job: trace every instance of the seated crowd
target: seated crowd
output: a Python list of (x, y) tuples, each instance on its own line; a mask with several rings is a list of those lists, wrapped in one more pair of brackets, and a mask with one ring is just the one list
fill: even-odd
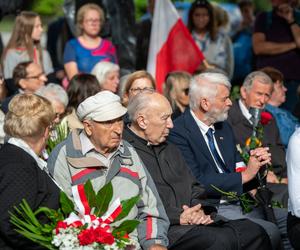
[[(298, 192), (300, 176), (300, 131), (298, 118), (282, 106), (287, 99), (284, 74), (275, 67), (263, 67), (248, 73), (239, 84), (239, 98), (231, 98), (233, 69), (232, 46), (229, 37), (221, 28), (216, 29), (212, 4), (205, 0), (195, 0), (189, 14), (188, 26), (193, 38), (209, 60), (217, 60), (206, 65), (202, 64), (194, 75), (183, 71), (173, 71), (166, 74), (163, 94), (157, 92), (155, 78), (145, 70), (139, 70), (121, 77), (115, 47), (110, 41), (98, 36), (104, 21), (104, 10), (95, 4), (87, 4), (80, 8), (77, 14), (78, 36), (67, 43), (64, 55), (65, 78), (54, 72), (48, 52), (40, 47), (42, 29), (40, 17), (32, 12), (22, 12), (17, 18), (12, 37), (4, 53), (2, 64), (4, 78), (0, 77), (0, 205), (0, 249), (45, 249), (17, 233), (10, 221), (10, 212), (25, 199), (34, 211), (42, 206), (59, 209), (59, 194), (62, 190), (74, 202), (72, 188), (89, 180), (96, 192), (110, 181), (113, 188), (113, 200), (119, 198), (123, 201), (137, 195), (141, 198), (125, 218), (141, 222), (129, 235), (137, 242), (136, 249), (155, 250), (178, 249), (229, 249), (300, 249), (300, 196)], [(49, 153), (48, 139), (58, 136), (55, 128), (63, 124), (67, 126), (65, 137)], [(205, 23), (197, 22), (198, 15), (206, 18)], [(296, 21), (288, 19), (288, 25), (294, 28)], [(265, 112), (270, 119), (264, 123), (262, 117)], [(250, 202), (246, 206), (244, 198)]]

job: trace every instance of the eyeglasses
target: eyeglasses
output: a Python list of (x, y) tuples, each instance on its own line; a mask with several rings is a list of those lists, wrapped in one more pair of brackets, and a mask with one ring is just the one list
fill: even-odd
[(38, 75), (34, 76), (28, 76), (24, 79), (38, 79), (42, 76), (45, 76), (45, 73), (43, 72), (39, 73)]
[(130, 89), (131, 92), (138, 93), (142, 93), (146, 92), (149, 93), (153, 93), (155, 91), (154, 88), (148, 87), (144, 87), (146, 88), (134, 88)]
[(182, 89), (182, 90), (186, 96), (189, 94), (189, 88), (184, 88), (186, 89)]
[(86, 19), (84, 22), (90, 25), (91, 24), (97, 23), (95, 24), (97, 24), (101, 22), (101, 20), (99, 19)]

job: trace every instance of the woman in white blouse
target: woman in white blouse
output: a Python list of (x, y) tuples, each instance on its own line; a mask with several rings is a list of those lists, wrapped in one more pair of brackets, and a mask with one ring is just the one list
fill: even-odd
[(300, 128), (299, 126), (291, 137), (289, 141), (287, 153), (288, 178), (288, 184), (289, 198), (288, 209), (289, 211), (287, 225), (289, 238), (292, 245), (295, 249), (300, 249), (300, 239), (299, 241), (300, 235)]

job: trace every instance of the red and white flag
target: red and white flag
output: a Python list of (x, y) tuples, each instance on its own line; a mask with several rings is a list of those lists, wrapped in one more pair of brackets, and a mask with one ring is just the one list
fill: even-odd
[(147, 71), (155, 77), (156, 81), (157, 91), (162, 93), (163, 87), (163, 83), (167, 74), (172, 71), (177, 70), (188, 71), (186, 72), (193, 73), (204, 60), (204, 56), (194, 41), (188, 30), (170, 0), (156, 0), (154, 14), (152, 25), (150, 43), (147, 67)]

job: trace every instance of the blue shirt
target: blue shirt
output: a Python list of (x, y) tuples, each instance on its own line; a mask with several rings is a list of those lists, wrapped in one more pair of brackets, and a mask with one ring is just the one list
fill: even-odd
[(66, 46), (64, 52), (64, 64), (71, 62), (76, 62), (79, 72), (90, 73), (96, 64), (101, 61), (109, 61), (113, 63), (117, 63), (116, 50), (113, 44), (108, 40), (102, 39), (99, 45), (95, 48), (90, 49), (85, 47), (81, 44), (77, 38), (69, 40)]
[(295, 131), (296, 127), (300, 125), (298, 119), (294, 116), (288, 111), (284, 109), (273, 106), (269, 104), (266, 105), (266, 110), (272, 114), (276, 121), (280, 134), (281, 142), (282, 140), (283, 145), (287, 148), (289, 140), (294, 131)]

